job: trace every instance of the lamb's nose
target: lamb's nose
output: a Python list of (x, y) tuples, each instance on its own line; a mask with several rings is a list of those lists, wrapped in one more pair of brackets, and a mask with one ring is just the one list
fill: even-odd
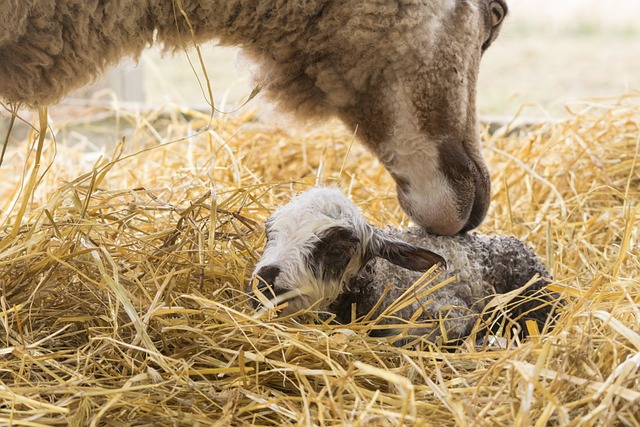
[(252, 298), (250, 302), (254, 309), (260, 305), (260, 301), (254, 296), (253, 285), (254, 280), (258, 280), (256, 286), (259, 291), (264, 294), (264, 296), (270, 300), (276, 297), (275, 286), (275, 280), (282, 270), (278, 267), (273, 265), (262, 267), (253, 274), (252, 282), (249, 286), (248, 293)]
[(280, 274), (281, 270), (278, 266), (270, 265), (269, 266), (265, 266), (259, 269), (254, 275), (254, 277), (260, 279), (261, 282), (259, 286), (261, 285), (268, 284), (272, 288), (278, 275)]

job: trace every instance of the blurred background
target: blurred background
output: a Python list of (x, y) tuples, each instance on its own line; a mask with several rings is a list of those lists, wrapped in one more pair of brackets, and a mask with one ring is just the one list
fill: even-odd
[(601, 1), (597, 0), (512, 0), (508, 2), (511, 13), (496, 43), (486, 53), (481, 69), (479, 93), (479, 109), (482, 114), (512, 115), (525, 103), (540, 105), (526, 108), (522, 113), (529, 116), (544, 116), (547, 112), (555, 117), (565, 114), (564, 104), (573, 100), (598, 97), (610, 97), (640, 90), (640, 0)]
[[(479, 87), (478, 106), (481, 116), (511, 117), (522, 109), (521, 115), (529, 117), (562, 117), (565, 113), (565, 103), (578, 99), (616, 96), (640, 90), (640, 0), (619, 0), (612, 2), (597, 0), (510, 0), (510, 14), (497, 41), (485, 55), (482, 65)], [(180, 52), (174, 55), (164, 54), (158, 49), (151, 49), (144, 54), (137, 65), (129, 62), (112, 71), (93, 88), (74, 94), (75, 97), (112, 97), (115, 93), (120, 99), (147, 103), (153, 105), (174, 102), (199, 108), (207, 108), (202, 86), (206, 84), (196, 51)], [(248, 63), (243, 62), (236, 49), (218, 47), (211, 43), (201, 47), (202, 56), (212, 87), (216, 106), (223, 110), (232, 110), (243, 104), (252, 92)], [(248, 104), (257, 108), (261, 103), (259, 96)]]

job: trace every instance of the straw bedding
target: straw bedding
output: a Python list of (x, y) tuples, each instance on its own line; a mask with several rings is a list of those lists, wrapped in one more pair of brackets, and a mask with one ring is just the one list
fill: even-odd
[[(544, 258), (555, 279), (553, 287), (568, 299), (554, 330), (528, 330), (534, 336), (521, 343), (516, 335), (492, 347), (479, 347), (471, 337), (456, 349), (425, 348), (420, 351), (393, 347), (393, 342), (367, 336), (367, 321), (340, 327), (310, 316), (296, 319), (253, 318), (242, 292), (264, 241), (263, 220), (275, 206), (287, 202), (292, 195), (319, 182), (341, 184), (373, 224), (403, 226), (409, 223), (396, 203), (391, 179), (354, 138), (335, 123), (291, 134), (244, 116), (219, 116), (207, 129), (208, 116), (175, 107), (140, 115), (121, 110), (111, 112), (116, 122), (104, 121), (112, 147), (104, 157), (87, 156), (81, 143), (83, 129), (67, 120), (49, 124), (56, 135), (39, 133), (36, 119), (30, 136), (10, 141), (0, 172), (0, 424), (19, 425), (454, 425), (640, 425), (640, 232), (639, 97), (580, 103), (570, 119), (514, 133), (507, 127), (483, 138), (494, 185), (492, 208), (480, 231), (520, 236)], [(2, 139), (10, 122), (4, 119)]]

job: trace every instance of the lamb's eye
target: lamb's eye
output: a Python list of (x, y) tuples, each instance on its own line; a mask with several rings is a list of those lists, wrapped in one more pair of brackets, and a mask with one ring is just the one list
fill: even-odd
[(327, 258), (331, 259), (332, 260), (338, 260), (344, 257), (345, 255), (344, 250), (339, 247), (329, 247), (326, 253)]
[(492, 27), (498, 26), (503, 20), (505, 16), (506, 12), (503, 6), (499, 2), (495, 1), (490, 4), (491, 22)]

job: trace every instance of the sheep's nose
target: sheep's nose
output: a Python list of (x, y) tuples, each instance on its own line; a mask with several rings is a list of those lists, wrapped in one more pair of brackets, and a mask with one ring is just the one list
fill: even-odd
[(275, 281), (281, 270), (279, 267), (271, 265), (262, 267), (254, 273), (252, 282), (249, 286), (248, 293), (252, 297), (250, 301), (251, 304), (254, 309), (260, 305), (260, 301), (254, 296), (253, 287), (253, 281), (257, 279), (258, 281), (256, 287), (266, 298), (271, 299), (275, 298)]
[(261, 285), (265, 283), (271, 286), (273, 286), (278, 275), (280, 274), (281, 270), (278, 266), (270, 265), (269, 266), (265, 266), (259, 269), (254, 275), (254, 277), (259, 278), (261, 282)]

